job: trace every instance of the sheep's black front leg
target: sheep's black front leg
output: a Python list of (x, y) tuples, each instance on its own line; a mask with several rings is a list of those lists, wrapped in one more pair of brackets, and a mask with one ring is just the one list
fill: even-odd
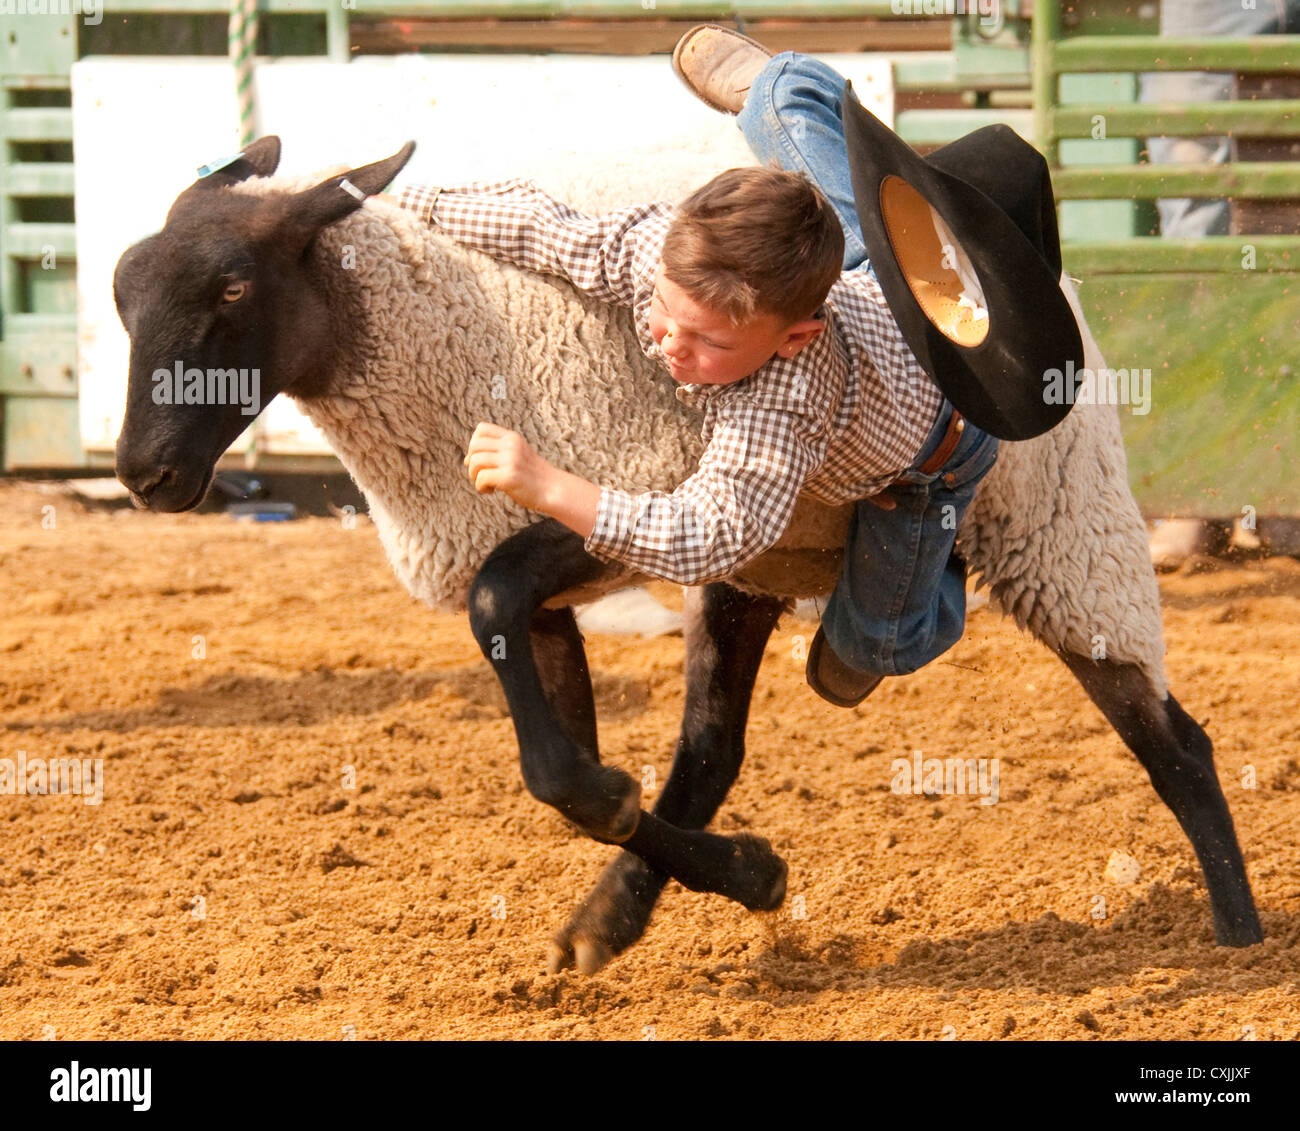
[[(722, 582), (687, 591), (686, 615), (686, 704), (672, 769), (654, 809), (655, 815), (681, 828), (701, 829), (711, 820), (738, 775), (744, 756), (744, 739), (752, 691), (766, 643), (781, 614), (783, 602), (775, 598), (750, 596)], [(575, 965), (582, 973), (592, 973), (641, 938), (668, 876), (626, 850), (605, 869), (595, 888), (552, 941), (549, 963), (552, 972)]]
[(598, 840), (622, 844), (655, 869), (694, 890), (720, 893), (752, 910), (778, 907), (784, 896), (785, 866), (762, 838), (742, 834), (731, 837), (681, 829), (639, 809), (639, 785), (630, 776), (598, 761), (594, 703), (582, 642), (571, 609), (547, 610), (540, 607), (547, 598), (599, 577), (608, 567), (585, 552), (580, 537), (552, 519), (530, 526), (497, 547), (474, 578), (468, 598), (472, 631), (502, 683), (515, 725), (525, 783), (534, 796), (554, 807)]
[(472, 582), (468, 596), (469, 624), (482, 651), (496, 671), (508, 703), (519, 744), (524, 781), (532, 796), (552, 806), (595, 838), (620, 844), (632, 834), (640, 817), (640, 785), (625, 772), (599, 764), (594, 707), (586, 661), (571, 610), (541, 609), (543, 601), (569, 588), (594, 581), (611, 568), (584, 551), (581, 538), (554, 520), (545, 520), (511, 536), (491, 553)]
[(1160, 701), (1143, 673), (1135, 665), (1101, 661), (1061, 652), (1061, 657), (1145, 768), (1158, 795), (1167, 804), (1189, 838), (1203, 870), (1211, 904), (1216, 940), (1220, 945), (1243, 946), (1261, 941), (1263, 936), (1230, 812), (1215, 772), (1211, 740), (1171, 695)]

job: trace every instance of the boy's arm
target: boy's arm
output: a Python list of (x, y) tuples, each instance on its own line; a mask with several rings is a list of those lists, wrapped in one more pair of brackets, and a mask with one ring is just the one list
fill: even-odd
[(413, 186), (401, 189), (396, 202), (459, 242), (523, 268), (564, 277), (580, 289), (604, 301), (624, 305), (634, 303), (636, 279), (652, 276), (672, 205), (663, 202), (634, 206), (598, 217), (589, 217), (552, 198), (528, 179), (516, 179), (451, 187)]
[(777, 542), (785, 531), (799, 493), (809, 473), (817, 466), (819, 443), (800, 432), (798, 418), (788, 412), (746, 403), (729, 406), (716, 422), (696, 472), (673, 492), (653, 491), (636, 494), (600, 486), (546, 462), (519, 433), (488, 422), (478, 423), (463, 461), (476, 490), (483, 494), (501, 489), (521, 505), (555, 518), (584, 537), (584, 547), (593, 554), (619, 561), (666, 580), (689, 586), (726, 577)]
[(747, 405), (736, 417), (718, 421), (695, 474), (671, 493), (652, 491), (638, 494), (600, 487), (594, 527), (583, 543), (588, 552), (627, 564), (670, 582), (689, 586), (724, 578), (776, 543), (785, 531), (804, 481), (819, 461), (811, 444), (792, 428), (789, 414)]

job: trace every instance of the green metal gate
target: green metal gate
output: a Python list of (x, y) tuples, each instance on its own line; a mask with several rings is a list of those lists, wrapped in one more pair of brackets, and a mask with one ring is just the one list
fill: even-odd
[[(1053, 184), (1062, 212), (1063, 256), (1067, 270), (1083, 280), (1081, 297), (1110, 366), (1151, 366), (1153, 411), (1144, 416), (1124, 414), (1131, 480), (1147, 512), (1229, 516), (1252, 506), (1256, 512), (1300, 513), (1293, 448), (1300, 431), (1300, 161), (1245, 161), (1205, 166), (1152, 165), (1138, 161), (1142, 139), (1162, 135), (1284, 140), (1300, 137), (1300, 97), (1166, 105), (1135, 102), (1137, 73), (1185, 70), (1224, 71), (1244, 75), (1300, 76), (1300, 35), (1185, 40), (1135, 33), (1128, 5), (1093, 5), (1093, 18), (1065, 28), (1057, 0), (1035, 0), (1033, 79), (1037, 143), (1053, 167)], [(1291, 199), (1291, 227), (1286, 234), (1239, 234), (1192, 240), (1165, 239), (1151, 232), (1155, 197), (1231, 197), (1234, 202)]]
[(76, 15), (8, 17), (0, 46), (3, 56), (3, 86), (0, 92), (0, 235), (0, 422), (4, 469), (25, 465), (80, 466), (83, 461), (77, 418), (75, 246), (73, 214), (72, 114), (68, 75), (77, 50)]

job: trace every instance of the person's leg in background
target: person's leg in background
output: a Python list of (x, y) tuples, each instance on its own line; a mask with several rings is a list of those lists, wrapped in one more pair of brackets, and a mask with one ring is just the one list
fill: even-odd
[[(1229, 234), (1230, 206), (1228, 200), (1207, 198), (1161, 198), (1156, 201), (1160, 220), (1160, 234), (1166, 238), (1194, 238)], [(1235, 86), (1234, 77), (1204, 72), (1142, 75), (1142, 102), (1181, 102), (1231, 100)], [(1153, 164), (1222, 164), (1229, 160), (1231, 152), (1230, 139), (1222, 137), (1184, 138), (1153, 137), (1148, 140), (1149, 161)]]
[(832, 204), (845, 232), (844, 271), (853, 270), (868, 261), (855, 205), (839, 106), (847, 80), (830, 66), (803, 53), (783, 52), (773, 57), (753, 81), (736, 121), (756, 157), (763, 163), (774, 163), (787, 170), (804, 173)]
[[(1160, 36), (1167, 37), (1242, 36), (1300, 31), (1300, 0), (1257, 0), (1250, 8), (1237, 0), (1160, 0)], [(1236, 85), (1234, 75), (1208, 72), (1171, 72), (1140, 75), (1140, 99), (1144, 102), (1190, 102), (1232, 100)], [(1162, 235), (1167, 238), (1193, 238), (1229, 234), (1230, 204), (1225, 199), (1173, 198), (1157, 200)], [(1159, 137), (1147, 139), (1150, 163), (1225, 163), (1232, 158), (1231, 140), (1220, 137), (1182, 138)]]

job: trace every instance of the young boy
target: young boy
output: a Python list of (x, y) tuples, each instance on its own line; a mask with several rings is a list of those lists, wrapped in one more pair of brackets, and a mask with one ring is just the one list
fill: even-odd
[(686, 33), (673, 56), (674, 67), (693, 92), (715, 108), (734, 113), (755, 155), (770, 166), (728, 170), (677, 205), (659, 201), (591, 219), (552, 199), (526, 180), (402, 191), (399, 202), (459, 241), (525, 268), (564, 276), (588, 294), (632, 308), (643, 351), (670, 369), (680, 400), (703, 411), (704, 450), (697, 472), (672, 492), (633, 494), (587, 481), (546, 463), (518, 433), (480, 422), (464, 461), (478, 491), (503, 490), (523, 506), (550, 515), (584, 537), (587, 551), (684, 585), (724, 578), (781, 538), (801, 491), (831, 505), (857, 501), (842, 570), (808, 657), (807, 680), (825, 700), (847, 708), (861, 702), (884, 676), (914, 671), (957, 642), (965, 624), (965, 564), (953, 551), (956, 529), (980, 479), (996, 459), (997, 441), (956, 413), (905, 343), (867, 260), (854, 204), (839, 110), (845, 80), (824, 63), (788, 51), (776, 56), (727, 28), (700, 27)]

